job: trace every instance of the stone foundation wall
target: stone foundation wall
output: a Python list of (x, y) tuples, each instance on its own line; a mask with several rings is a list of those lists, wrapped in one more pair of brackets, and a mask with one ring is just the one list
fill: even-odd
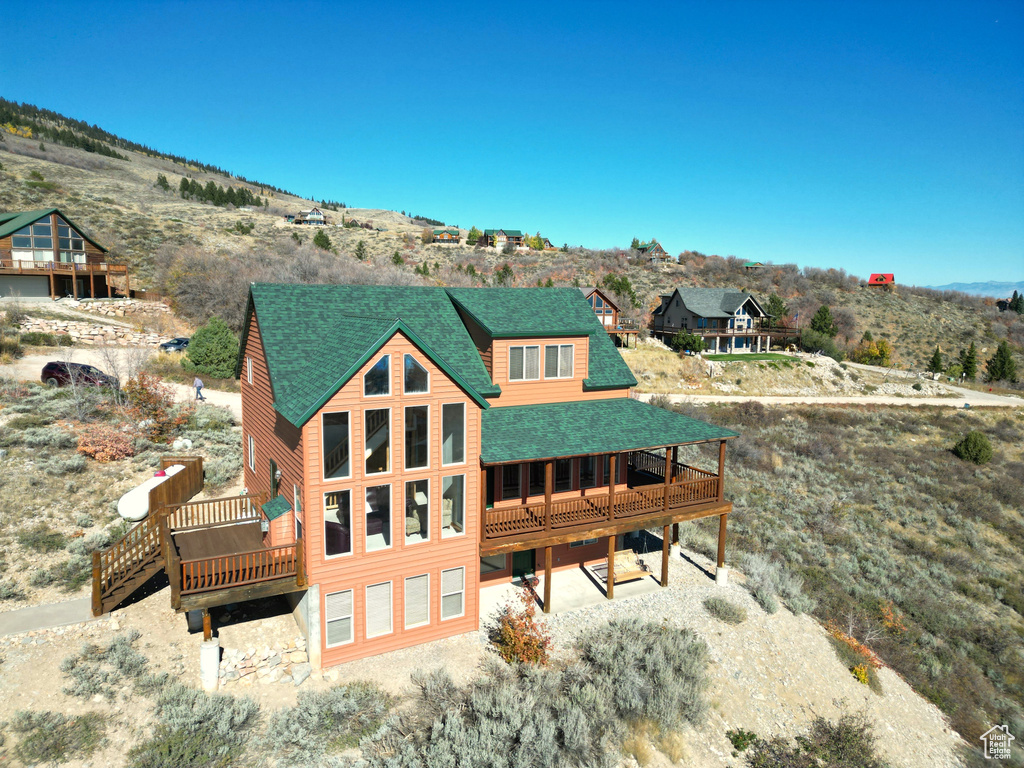
[(170, 338), (159, 334), (138, 332), (129, 328), (101, 325), (86, 322), (36, 319), (29, 318), (19, 326), (21, 333), (38, 332), (60, 335), (70, 335), (76, 344), (89, 345), (156, 346)]
[(172, 309), (161, 302), (122, 299), (124, 300), (71, 301), (61, 302), (65, 306), (70, 307), (83, 311), (114, 317), (129, 317), (135, 315), (145, 315), (152, 316), (170, 313)]

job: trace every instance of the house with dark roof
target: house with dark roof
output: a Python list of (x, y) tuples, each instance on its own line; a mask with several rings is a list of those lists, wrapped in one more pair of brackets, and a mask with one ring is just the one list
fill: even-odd
[(57, 208), (29, 211), (0, 213), (0, 296), (43, 297), (58, 298), (69, 294), (75, 298), (111, 297), (117, 289), (128, 295), (130, 288), (127, 266), (108, 263), (108, 249), (101, 245)]
[[(722, 485), (726, 445), (737, 433), (630, 398), (636, 381), (580, 290), (253, 284), (250, 290), (237, 368), (241, 380), (244, 480), (249, 493), (262, 494), (266, 550), (291, 552), (299, 574), (283, 581), (314, 666), (328, 666), (479, 629), (481, 587), (534, 577), (546, 611), (558, 598), (556, 573), (585, 566), (605, 575), (601, 590), (613, 599), (616, 580), (644, 577), (623, 537), (652, 527), (662, 533), (664, 555), (661, 584), (667, 584), (668, 548), (680, 521), (719, 517), (719, 566), (723, 565), (728, 502)], [(681, 463), (678, 448), (684, 445), (711, 447), (700, 467)], [(245, 572), (243, 580), (257, 584), (275, 576)], [(204, 606), (218, 605), (216, 588), (204, 595)], [(226, 589), (224, 599), (235, 602), (238, 594)]]
[(315, 207), (306, 211), (301, 211), (292, 218), (292, 223), (299, 225), (317, 225), (322, 226), (328, 224), (328, 219), (321, 209)]
[(445, 228), (443, 229), (434, 229), (432, 232), (433, 238), (432, 243), (457, 244), (460, 242), (460, 231), (456, 228)]
[(485, 247), (492, 247), (500, 249), (504, 248), (507, 243), (511, 242), (514, 247), (518, 249), (525, 249), (524, 234), (519, 230), (489, 229), (485, 229), (483, 235), (480, 239), (480, 244)]
[(661, 304), (652, 312), (651, 331), (665, 341), (682, 330), (705, 337), (709, 352), (720, 353), (760, 352), (770, 350), (772, 337), (781, 335), (782, 331), (770, 327), (768, 314), (750, 293), (727, 289), (701, 288), (677, 288), (671, 293), (660, 296)]

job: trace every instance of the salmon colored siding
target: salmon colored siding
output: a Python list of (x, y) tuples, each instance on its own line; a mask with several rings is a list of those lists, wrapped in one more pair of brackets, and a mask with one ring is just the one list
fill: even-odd
[[(388, 341), (302, 429), (306, 471), (303, 502), (309, 583), (319, 584), (323, 666), (329, 666), (474, 630), (478, 627), (480, 407), (406, 337), (401, 332)], [(349, 412), (351, 478), (324, 480), (321, 437), (323, 413)], [(388, 407), (391, 412), (391, 464), (389, 473), (366, 476), (364, 456), (364, 411)], [(343, 490), (351, 491), (351, 553), (327, 558), (325, 549), (323, 493)], [(365, 492), (366, 487), (391, 484), (391, 548), (367, 551)], [(423, 404), (429, 407), (428, 468), (405, 470), (404, 408)], [(466, 438), (465, 463), (441, 467), (441, 406), (450, 403), (464, 403)], [(424, 479), (429, 481), (429, 541), (405, 543), (405, 482)], [(325, 604), (327, 594), (353, 589), (353, 642), (328, 649)], [(366, 586), (392, 581), (392, 633), (366, 639)], [(465, 475), (464, 533), (441, 538), (443, 476)], [(429, 573), (429, 624), (408, 630), (404, 628), (404, 578)], [(441, 570), (465, 566), (464, 614), (459, 618), (440, 620)], [(385, 355), (391, 355), (389, 396), (364, 397), (363, 376)], [(403, 394), (404, 354), (410, 354), (429, 372), (429, 394)]]
[[(298, 485), (301, 493), (304, 486), (301, 431), (292, 425), (275, 411), (265, 357), (256, 314), (252, 314), (244, 355), (252, 361), (253, 384), (248, 383), (246, 362), (243, 358), (240, 383), (242, 400), (244, 479), (245, 487), (251, 492), (264, 492), (269, 500), (270, 489), (270, 460), (274, 460), (282, 474), (278, 492), (293, 503), (293, 485)], [(272, 546), (294, 541), (294, 520), (292, 514), (286, 514), (273, 521), (267, 541)], [(255, 467), (250, 470), (249, 441), (251, 435), (255, 442)]]
[(467, 314), (461, 310), (458, 310), (461, 319), (469, 332), (472, 339), (482, 359), (487, 370), (493, 381), (492, 358), (493, 342), (488, 333), (484, 330)]

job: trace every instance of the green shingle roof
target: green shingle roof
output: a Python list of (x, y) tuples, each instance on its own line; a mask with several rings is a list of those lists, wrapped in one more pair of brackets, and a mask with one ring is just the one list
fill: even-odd
[(287, 501), (283, 495), (278, 495), (273, 499), (260, 506), (268, 520), (272, 521), (292, 510), (291, 504)]
[[(274, 395), (274, 408), (293, 424), (301, 427), (395, 332), (403, 332), (484, 407), (488, 407), (481, 397), (501, 393), (494, 385), (467, 330), (443, 287), (253, 284), (250, 289), (246, 326), (250, 312), (256, 311)], [(235, 373), (240, 375), (241, 355)]]
[(738, 433), (629, 398), (493, 408), (483, 412), (481, 461), (486, 464), (530, 461), (551, 458), (637, 450), (738, 437)]
[(485, 229), (484, 234), (489, 237), (493, 236), (499, 233), (503, 233), (509, 237), (522, 237), (523, 233), (519, 230), (503, 229)]
[(637, 383), (604, 327), (581, 292), (575, 288), (449, 288), (448, 293), (456, 304), (494, 338), (589, 336), (589, 378), (583, 382), (586, 389), (603, 389), (632, 387)]
[(108, 252), (108, 249), (93, 240), (75, 223), (58, 209), (52, 208), (21, 212), (0, 212), (0, 238), (6, 238), (21, 229), (55, 212), (78, 232), (82, 237), (104, 253)]

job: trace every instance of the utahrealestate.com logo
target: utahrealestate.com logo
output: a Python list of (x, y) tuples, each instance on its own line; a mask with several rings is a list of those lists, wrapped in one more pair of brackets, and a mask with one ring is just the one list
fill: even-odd
[(984, 755), (985, 759), (1005, 760), (1010, 758), (1011, 742), (1016, 739), (1009, 731), (1008, 726), (1004, 725), (1000, 725), (992, 728), (981, 736), (980, 738), (984, 745)]

